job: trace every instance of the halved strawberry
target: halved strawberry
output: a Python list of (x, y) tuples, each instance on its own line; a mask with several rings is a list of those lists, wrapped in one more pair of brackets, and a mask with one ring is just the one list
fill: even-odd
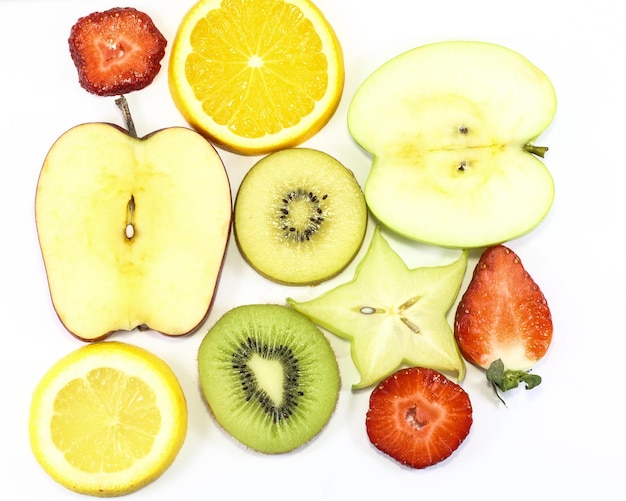
[(430, 368), (414, 367), (400, 370), (388, 377), (372, 391), (366, 419), (366, 426), (368, 437), (374, 446), (400, 463), (413, 468), (422, 469), (435, 464), (449, 457), (460, 445), (468, 435), (473, 422), (471, 401), (462, 387), (450, 380), (441, 373)]
[(455, 339), (464, 358), (473, 364), (488, 370), (487, 377), (503, 391), (517, 386), (519, 382), (525, 382), (528, 389), (541, 383), (539, 376), (527, 374), (527, 370), (544, 356), (552, 340), (553, 326), (550, 309), (542, 291), (524, 268), (520, 259), (512, 250), (502, 244), (485, 249), (478, 262), (469, 285), (457, 308), (454, 327)]
[(71, 30), (68, 42), (71, 56), (78, 71), (80, 85), (89, 92), (101, 96), (109, 96), (120, 95), (144, 88), (151, 83), (161, 68), (160, 63), (165, 54), (166, 40), (148, 15), (133, 8), (115, 8), (102, 12), (95, 12), (78, 20)]

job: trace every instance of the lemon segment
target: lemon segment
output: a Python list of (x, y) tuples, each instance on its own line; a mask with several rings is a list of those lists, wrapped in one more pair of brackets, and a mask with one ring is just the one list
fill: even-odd
[(69, 489), (84, 494), (105, 497), (127, 494), (139, 489), (158, 478), (173, 462), (184, 442), (187, 428), (187, 408), (184, 394), (175, 375), (164, 361), (144, 349), (119, 342), (100, 342), (80, 348), (60, 360), (45, 374), (34, 391), (31, 403), (29, 429), (32, 450), (35, 457), (45, 471), (57, 482)]
[(168, 73), (170, 91), (174, 102), (185, 119), (218, 146), (242, 154), (263, 154), (299, 144), (319, 131), (333, 115), (339, 103), (344, 85), (344, 67), (342, 49), (334, 31), (319, 9), (308, 0), (261, 0), (253, 2), (238, 0), (199, 0), (183, 18), (173, 42)]

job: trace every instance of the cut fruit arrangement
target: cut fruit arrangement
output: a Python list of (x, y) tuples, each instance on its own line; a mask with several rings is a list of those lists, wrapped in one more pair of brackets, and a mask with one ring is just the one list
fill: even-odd
[[(148, 15), (131, 8), (117, 8), (81, 17), (70, 31), (69, 46), (82, 89), (99, 96), (116, 96), (127, 127), (97, 122), (79, 125), (64, 133), (48, 151), (38, 179), (35, 208), (37, 231), (52, 301), (61, 322), (78, 339), (95, 342), (61, 359), (43, 378), (33, 394), (30, 418), (31, 449), (46, 472), (67, 488), (96, 496), (116, 496), (134, 491), (159, 477), (177, 456), (186, 434), (186, 401), (177, 380), (165, 362), (137, 347), (103, 339), (115, 332), (151, 329), (174, 337), (192, 333), (205, 323), (215, 298), (231, 229), (241, 256), (265, 279), (288, 286), (316, 285), (340, 274), (357, 256), (367, 232), (369, 210), (378, 219), (370, 243), (351, 280), (307, 301), (288, 297), (285, 304), (249, 304), (230, 309), (208, 329), (198, 349), (198, 377), (205, 402), (216, 422), (244, 447), (269, 455), (293, 451), (314, 439), (331, 419), (339, 398), (340, 371), (326, 331), (350, 342), (352, 359), (360, 377), (353, 390), (372, 388), (364, 428), (372, 445), (401, 464), (420, 470), (445, 460), (461, 446), (473, 425), (472, 404), (462, 385), (467, 362), (484, 371), (497, 396), (524, 383), (529, 390), (542, 382), (530, 369), (545, 355), (553, 337), (552, 317), (544, 295), (506, 242), (532, 230), (550, 210), (554, 193), (553, 179), (541, 160), (547, 149), (533, 143), (553, 118), (557, 101), (547, 76), (515, 51), (484, 42), (442, 42), (418, 47), (392, 59), (370, 75), (357, 90), (348, 109), (348, 128), (354, 139), (373, 156), (364, 191), (350, 169), (322, 151), (297, 146), (320, 130), (335, 113), (343, 90), (344, 70), (341, 46), (330, 24), (310, 0), (265, 0), (258, 2), (200, 0), (182, 19), (171, 50), (167, 80), (172, 99), (192, 128), (171, 127), (138, 137), (123, 94), (143, 89), (157, 77), (167, 42)], [(459, 252), (448, 264), (408, 268), (383, 232)], [(243, 177), (233, 204), (227, 170), (213, 144), (241, 155), (264, 154)], [(457, 307), (453, 328), (446, 319), (459, 295), (468, 266), (470, 248), (484, 249)]]

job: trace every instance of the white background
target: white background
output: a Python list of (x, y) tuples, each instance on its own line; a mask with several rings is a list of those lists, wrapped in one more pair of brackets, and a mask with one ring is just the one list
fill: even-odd
[[(538, 499), (619, 495), (625, 465), (625, 418), (622, 410), (625, 343), (624, 310), (624, 256), (625, 114), (626, 18), (621, 0), (555, 2), (532, 0), (515, 3), (497, 1), (317, 0), (320, 7), (337, 32), (345, 53), (346, 83), (342, 102), (331, 122), (305, 145), (323, 150), (339, 159), (365, 183), (370, 159), (351, 139), (346, 128), (346, 109), (359, 83), (383, 62), (405, 50), (433, 41), (473, 39), (498, 43), (522, 53), (550, 76), (560, 100), (556, 118), (537, 143), (551, 147), (545, 160), (554, 177), (557, 191), (554, 205), (547, 219), (533, 232), (509, 243), (546, 294), (554, 317), (554, 341), (547, 356), (534, 368), (545, 380), (539, 388), (507, 394), (507, 409), (495, 400), (481, 373), (471, 367), (463, 384), (474, 404), (474, 424), (469, 437), (449, 460), (423, 471), (404, 469), (371, 447), (363, 429), (369, 391), (353, 392), (349, 386), (357, 380), (346, 343), (331, 335), (344, 380), (337, 411), (322, 434), (306, 447), (274, 458), (249, 452), (224, 434), (213, 422), (199, 394), (196, 371), (196, 351), (206, 329), (234, 305), (259, 302), (283, 303), (287, 296), (306, 300), (350, 278), (371, 237), (372, 224), (358, 259), (339, 277), (316, 288), (281, 288), (259, 277), (242, 261), (232, 239), (213, 310), (200, 332), (184, 338), (170, 339), (152, 332), (118, 334), (112, 338), (147, 347), (171, 365), (186, 392), (189, 409), (189, 428), (186, 442), (173, 465), (154, 483), (132, 495), (131, 499), (447, 499)], [(113, 100), (90, 95), (79, 87), (66, 42), (71, 25), (82, 15), (117, 6), (113, 1), (0, 1), (0, 191), (2, 238), (0, 269), (2, 340), (0, 351), (1, 420), (0, 431), (0, 487), (3, 499), (81, 499), (49, 479), (31, 455), (27, 430), (30, 396), (39, 379), (58, 359), (84, 344), (64, 331), (51, 305), (34, 222), (34, 196), (40, 166), (52, 142), (71, 126), (90, 121), (123, 122)], [(165, 68), (150, 87), (128, 96), (139, 135), (172, 125), (185, 125), (169, 97)], [(132, 5), (149, 13), (171, 44), (179, 21), (193, 1), (133, 0)], [(392, 244), (411, 267), (449, 262), (451, 252), (393, 238)], [(221, 152), (235, 193), (242, 177), (257, 159)]]

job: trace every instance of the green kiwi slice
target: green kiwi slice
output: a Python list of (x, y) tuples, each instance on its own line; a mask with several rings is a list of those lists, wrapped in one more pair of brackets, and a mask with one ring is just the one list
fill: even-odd
[(291, 285), (304, 285), (317, 284), (338, 274), (353, 260), (362, 245), (367, 225), (367, 208), (361, 188), (352, 172), (330, 155), (317, 150), (305, 148), (292, 148), (273, 153), (259, 160), (243, 178), (235, 200), (233, 225), (236, 242), (243, 257), (257, 272), (274, 282)]
[(237, 306), (223, 315), (206, 334), (200, 345), (198, 355), (199, 380), (207, 404), (218, 424), (227, 432), (244, 445), (259, 452), (275, 454), (291, 451), (308, 442), (322, 430), (335, 410), (340, 388), (340, 375), (334, 352), (329, 342), (321, 331), (303, 315), (285, 306), (270, 304)]

